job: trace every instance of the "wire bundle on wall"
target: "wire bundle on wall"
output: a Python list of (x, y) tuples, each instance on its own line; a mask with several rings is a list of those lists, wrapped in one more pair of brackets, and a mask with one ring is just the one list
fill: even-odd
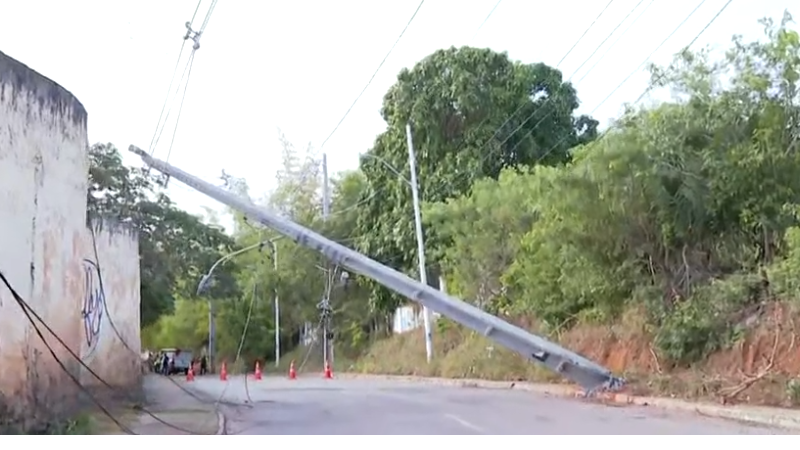
[[(1, 270), (0, 279), (9, 291), (32, 327), (60, 368), (91, 401), (117, 426), (126, 434), (136, 434), (132, 429), (121, 422), (80, 382), (79, 378), (69, 370), (48, 341), (43, 332), (42, 327), (90, 374), (104, 386), (112, 391), (121, 393), (130, 399), (130, 393), (116, 388), (100, 376), (77, 355), (52, 328), (18, 293)], [(171, 92), (186, 44), (189, 39), (193, 42), (192, 49), (183, 72), (180, 82), (176, 87), (175, 96), (183, 85), (183, 91), (178, 107), (176, 123), (167, 154), (169, 159), (185, 97), (195, 53), (200, 46), (199, 40), (206, 28), (218, 0), (212, 0), (201, 25), (196, 31), (192, 28), (202, 3), (200, 0), (190, 21), (186, 23), (186, 32), (178, 59), (170, 83), (169, 91)], [(170, 98), (169, 94), (161, 111), (158, 124), (150, 145), (151, 153), (155, 151), (172, 109), (169, 103)], [(140, 353), (130, 346), (117, 327), (109, 311), (107, 303), (103, 302), (102, 308), (110, 326), (124, 347), (139, 359)], [(191, 430), (169, 423), (144, 407), (136, 405), (135, 410), (143, 412), (158, 422), (173, 429), (189, 434), (199, 434)], [(102, 269), (99, 258), (94, 227), (90, 225), (94, 256), (98, 269), (98, 278), (100, 290), (104, 292)], [(167, 378), (183, 390), (199, 400), (204, 401), (193, 393)]]

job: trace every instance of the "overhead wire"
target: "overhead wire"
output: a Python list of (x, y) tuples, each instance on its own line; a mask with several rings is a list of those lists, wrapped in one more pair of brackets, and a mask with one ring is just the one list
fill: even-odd
[[(103, 309), (106, 319), (114, 334), (123, 346), (127, 350), (138, 358), (140, 357), (140, 352), (132, 347), (127, 341), (126, 337), (122, 334), (116, 324), (113, 316), (109, 311), (107, 303), (103, 301)], [(98, 250), (96, 233), (93, 226), (89, 227), (92, 243), (92, 249), (95, 262), (98, 268), (98, 282), (101, 292), (105, 293), (104, 278), (102, 272), (102, 264)], [(217, 405), (218, 403), (203, 398), (196, 393), (188, 389), (167, 375), (165, 379), (185, 393), (199, 402), (203, 404), (212, 404)], [(230, 406), (246, 406), (242, 404), (227, 404)]]
[[(632, 28), (638, 21), (648, 10), (654, 4), (655, 0), (650, 0), (648, 3), (639, 13), (617, 37), (604, 51), (587, 70), (581, 78), (576, 81), (576, 84), (584, 80), (597, 66), (607, 56), (611, 49), (613, 49)], [(636, 8), (630, 11), (633, 12)], [(626, 18), (631, 14), (629, 13)], [(622, 22), (626, 20), (624, 18)]]
[(352, 110), (369, 87), (399, 43), (422, 7), (426, 0), (421, 0), (408, 21), (395, 41), (377, 67), (362, 90), (356, 97), (345, 113), (334, 128), (321, 144), (319, 148), (324, 148), (325, 144), (329, 141), (349, 115)]
[(168, 162), (172, 152), (180, 121), (188, 87), (188, 83), (192, 70), (195, 57), (195, 51), (193, 50), (188, 61), (186, 82), (183, 86), (183, 90), (178, 107), (176, 119), (171, 138), (168, 148), (165, 161)]
[[(629, 74), (620, 83), (589, 113), (590, 115), (597, 111), (606, 101), (638, 72), (647, 64), (656, 52), (666, 44), (688, 21), (699, 9), (706, 0), (701, 0), (699, 4), (679, 23), (665, 39), (661, 41), (655, 49)], [(720, 16), (727, 8), (731, 4), (733, 0), (728, 0), (684, 48), (690, 48)], [(552, 146), (542, 155), (536, 161), (537, 163), (541, 161), (570, 136), (564, 136)], [(642, 17), (654, 0), (652, 0), (634, 20), (634, 22)], [(638, 103), (650, 90), (649, 86), (642, 94), (638, 96), (634, 103)], [(364, 235), (355, 235), (346, 239), (354, 241), (366, 236)], [(623, 34), (631, 29), (633, 22), (626, 29)], [(486, 155), (482, 160), (483, 162), (492, 155)], [(609, 132), (610, 128), (603, 133), (603, 136)], [(617, 40), (612, 45), (616, 45)]]
[[(505, 143), (509, 141), (525, 124), (545, 107), (551, 101), (552, 97), (548, 97), (543, 103), (536, 108), (510, 133), (493, 149), (485, 153), (481, 160), (481, 164), (497, 153)], [(606, 37), (590, 54), (572, 75), (573, 76), (589, 61), (594, 57), (602, 46), (637, 8), (643, 3), (639, 1)], [(557, 66), (561, 64), (577, 46), (604, 14), (614, 0), (610, 0), (595, 18), (560, 60)], [(491, 141), (497, 137), (502, 130), (522, 109), (531, 103), (525, 102), (516, 109), (496, 130), (490, 138), (486, 140), (482, 146), (488, 145)], [(529, 130), (527, 135), (516, 144), (512, 149), (516, 149), (524, 139), (534, 131), (553, 111), (546, 114)], [(564, 136), (549, 150), (538, 158), (537, 162), (541, 161), (570, 136)], [(635, 20), (637, 20), (642, 17), (650, 5), (649, 4)], [(581, 79), (585, 78), (597, 64), (596, 64), (586, 72)], [(607, 50), (597, 61), (601, 61), (608, 54)], [(706, 0), (702, 0), (700, 5), (694, 9), (690, 15), (694, 13)], [(616, 40), (609, 48), (613, 47), (620, 40)], [(673, 32), (665, 41), (669, 40), (674, 34)], [(688, 19), (684, 19), (680, 26)], [(655, 50), (663, 46), (664, 42)], [(625, 31), (626, 32), (632, 27), (628, 27)], [(463, 176), (469, 176), (466, 172)], [(653, 55), (648, 55), (648, 59)], [(636, 69), (637, 72), (641, 66)]]
[[(594, 19), (584, 30), (578, 38), (556, 64), (557, 69), (584, 39), (602, 17), (615, 0), (610, 0), (598, 14)], [(480, 145), (480, 147), (485, 147), (498, 136), (507, 125), (524, 109), (530, 105), (530, 102), (526, 99), (509, 115), (507, 119), (498, 126), (493, 134)], [(550, 101), (551, 97), (548, 97), (539, 108), (538, 108), (529, 116), (513, 131), (509, 135), (498, 147), (500, 147), (523, 125), (529, 120), (542, 108)], [(496, 152), (490, 150), (482, 159), (482, 163)], [(487, 115), (478, 125), (476, 128), (479, 128), (491, 118)]]
[[(641, 70), (641, 68), (647, 64), (655, 53), (670, 39), (671, 39), (696, 12), (703, 4), (707, 0), (702, 0), (692, 11), (648, 56), (639, 66), (630, 73), (589, 113), (590, 115), (594, 113), (622, 87), (634, 75)], [(721, 15), (726, 10), (733, 0), (728, 0), (706, 24), (694, 37), (687, 46), (682, 48), (686, 49), (690, 48)], [(652, 90), (652, 85), (646, 88), (632, 104), (637, 104)], [(561, 143), (567, 138), (565, 136), (553, 146), (543, 155), (536, 161), (540, 161), (545, 156), (554, 150)], [(612, 125), (604, 131), (598, 140), (608, 134), (615, 126)]]
[[(167, 162), (171, 155), (178, 129), (196, 53), (200, 46), (200, 38), (205, 32), (218, 1), (212, 0), (198, 29), (193, 29), (203, 0), (199, 0), (190, 21), (186, 22), (186, 33), (183, 38), (178, 58), (175, 65), (165, 101), (162, 107), (149, 150), (150, 156), (154, 154), (172, 111), (172, 105), (170, 100), (177, 96), (182, 85), (183, 89), (178, 106), (177, 115), (166, 157)], [(192, 49), (185, 66), (180, 80), (172, 97), (170, 95), (186, 44), (190, 39), (193, 43)], [(171, 378), (165, 377), (173, 384), (200, 402), (207, 403), (208, 401), (192, 391), (181, 385)], [(109, 316), (112, 328), (117, 336), (130, 351), (135, 352), (125, 341)], [(236, 406), (247, 406), (243, 404), (234, 404), (218, 401), (214, 402), (215, 407), (221, 403)]]
[(567, 58), (571, 53), (579, 44), (586, 36), (589, 32), (604, 14), (614, 1), (615, 0), (610, 0), (580, 36), (556, 65), (556, 67), (560, 66)]
[[(198, 29), (193, 29), (201, 5), (203, 0), (199, 0), (191, 20), (185, 23), (186, 32), (183, 38), (179, 54), (168, 89), (167, 96), (162, 107), (149, 150), (150, 156), (154, 155), (172, 112), (173, 104), (179, 96), (177, 114), (166, 156), (166, 162), (170, 158), (179, 126), (196, 52), (200, 47), (200, 39), (207, 27), (218, 0), (212, 0), (206, 12), (202, 23)], [(173, 93), (173, 86), (177, 70), (180, 65), (186, 44), (190, 39), (193, 43), (191, 51), (184, 67), (183, 73)]]
[[(257, 286), (258, 282), (257, 277), (253, 279), (252, 293), (246, 318), (236, 355), (233, 364), (235, 367), (240, 360), (246, 338), (257, 294)], [(244, 373), (245, 392), (249, 403), (253, 403), (247, 384), (247, 372)], [(227, 391), (229, 384), (226, 383), (216, 402), (219, 405)]]
[[(560, 66), (585, 38), (603, 16), (615, 0), (609, 0), (589, 25), (584, 30), (558, 62), (555, 67)], [(481, 158), (481, 165), (496, 153), (497, 149), (501, 147), (520, 129), (543, 108), (550, 102), (552, 97), (547, 97), (544, 102), (519, 124), (495, 149), (488, 152)], [(530, 105), (530, 102), (526, 99), (501, 124), (495, 131), (480, 147), (485, 147), (498, 136), (507, 125), (524, 109)], [(578, 69), (578, 70), (595, 55), (598, 50), (613, 34), (638, 6), (645, 0), (640, 0), (634, 9), (626, 15), (600, 45), (590, 55)], [(484, 26), (485, 22), (491, 17), (497, 5), (497, 3), (485, 20), (479, 25), (478, 29)], [(490, 119), (489, 115), (480, 122), (476, 128), (479, 128)], [(466, 172), (461, 175), (465, 177), (471, 174)]]
[[(19, 294), (1, 270), (0, 279), (12, 295), (15, 301), (22, 310), (32, 327), (58, 365), (80, 390), (118, 427), (127, 434), (136, 434), (131, 428), (125, 425), (108, 410), (80, 381), (65, 365), (63, 361), (59, 358), (39, 327), (39, 324), (65, 349), (74, 360), (105, 387), (113, 392), (120, 392), (118, 388), (113, 386), (82, 360), (63, 339)], [(137, 404), (133, 409), (144, 413), (163, 425), (188, 434), (200, 434), (193, 431), (166, 421), (145, 407)], [(130, 348), (114, 325), (109, 314), (107, 305), (103, 304), (104, 311), (110, 323), (124, 345)], [(101, 290), (103, 290), (102, 280), (99, 280)], [(93, 239), (95, 255), (97, 249)], [(127, 397), (128, 393), (122, 392)], [(101, 266), (98, 261), (98, 268)], [(138, 358), (138, 353), (134, 352)], [(98, 278), (102, 278), (101, 274)]]
[(45, 328), (70, 354), (70, 355), (102, 383), (104, 380), (97, 375), (88, 365), (84, 363), (80, 357), (74, 353), (41, 317), (30, 306), (18, 293), (8, 280), (3, 272), (0, 270), (0, 279), (9, 291), (17, 304), (38, 336), (60, 368), (87, 397), (121, 430), (126, 434), (135, 435), (136, 433), (129, 427), (124, 424), (111, 413), (80, 381), (65, 365), (63, 361), (58, 356), (43, 334), (36, 321), (38, 320)]
[[(85, 392), (104, 414), (108, 416), (118, 427), (128, 434), (134, 434), (130, 428), (124, 425), (89, 393), (76, 377), (66, 369), (62, 361), (55, 355), (54, 351), (41, 332), (31, 316), (40, 322), (43, 326), (76, 361), (104, 386), (113, 392), (120, 392), (119, 389), (109, 383), (99, 375), (80, 358), (35, 310), (21, 298), (1, 271), (0, 278), (12, 294), (15, 300), (23, 309), (31, 324), (57, 363), (80, 389)], [(140, 355), (138, 351), (132, 348), (118, 328), (109, 310), (107, 302), (102, 303), (103, 312), (108, 323), (120, 343), (138, 359)], [(165, 420), (144, 406), (138, 405), (132, 409), (142, 412), (161, 424), (178, 431), (193, 435), (202, 434), (195, 431), (176, 425)], [(98, 283), (101, 292), (105, 293), (102, 271), (102, 265), (99, 256), (94, 228), (90, 226), (90, 231), (95, 262), (98, 269)], [(184, 392), (202, 403), (208, 403), (208, 401), (182, 386), (169, 377), (164, 377)], [(226, 403), (232, 406), (243, 406), (245, 405)], [(221, 402), (218, 401), (214, 403), (216, 409)], [(129, 396), (127, 392), (121, 392), (125, 396)]]
[[(629, 23), (628, 27), (620, 33), (615, 41), (596, 59), (594, 64), (584, 73), (582, 77), (575, 82), (576, 84), (582, 82), (597, 66), (621, 40), (621, 39), (644, 14), (654, 2), (656, 0), (651, 0), (634, 20)], [(570, 81), (580, 70), (585, 64), (589, 62), (600, 49), (613, 35), (620, 27), (635, 11), (645, 0), (640, 0), (605, 38), (598, 45), (590, 55), (572, 74), (569, 78)], [(510, 151), (512, 154), (548, 117), (554, 113), (555, 109), (552, 109), (539, 119), (514, 146)], [(511, 133), (500, 145), (502, 145), (522, 127), (520, 126)], [(546, 105), (542, 104), (538, 109), (531, 114), (534, 115)], [(566, 139), (561, 139), (558, 144), (560, 144)], [(536, 160), (540, 162), (543, 158), (541, 157)], [(550, 152), (545, 153), (547, 156)]]
[[(187, 32), (181, 41), (180, 50), (170, 80), (167, 90), (167, 93), (161, 108), (154, 132), (148, 148), (149, 153), (152, 157), (154, 153), (156, 145), (165, 124), (162, 121), (166, 122), (164, 115), (170, 103), (172, 88), (182, 60), (183, 53), (190, 36), (189, 31), (193, 25), (203, 0), (198, 0), (194, 12), (190, 21), (186, 23)], [(182, 82), (184, 75), (181, 75), (181, 82)]]
[(503, 0), (498, 0), (491, 9), (487, 15), (474, 32), (470, 40), (470, 41), (474, 41), (474, 40), (485, 25), (488, 22)]
[[(554, 96), (548, 96), (540, 106), (536, 108), (509, 133), (497, 146), (502, 147), (509, 140), (527, 123), (547, 105), (551, 102)], [(592, 58), (593, 58), (602, 46), (613, 34), (630, 15), (633, 11), (632, 9), (606, 37), (590, 54), (578, 68), (573, 73), (568, 79), (567, 82)], [(556, 65), (557, 68), (577, 46), (582, 39), (586, 36), (591, 29), (603, 15), (608, 8), (615, 0), (611, 0), (600, 13), (575, 43), (561, 59)], [(532, 128), (534, 129), (548, 117), (555, 110), (551, 108), (551, 111), (543, 116)], [(525, 101), (520, 108), (524, 107), (529, 104)], [(642, 2), (641, 0), (633, 9), (637, 8)], [(501, 126), (498, 130), (503, 129)]]

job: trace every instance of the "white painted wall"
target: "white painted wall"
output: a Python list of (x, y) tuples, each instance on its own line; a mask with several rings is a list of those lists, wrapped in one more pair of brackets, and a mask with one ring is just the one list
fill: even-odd
[[(0, 270), (18, 293), (44, 320), (72, 351), (80, 356), (82, 351), (83, 327), (81, 316), (82, 297), (85, 291), (82, 260), (87, 254), (86, 200), (88, 165), (87, 114), (80, 102), (66, 90), (0, 52)], [(52, 356), (4, 284), (0, 282), (0, 413), (30, 417), (31, 411), (54, 412), (74, 404), (78, 388)], [(116, 244), (108, 244), (100, 254), (108, 253), (110, 290), (114, 292), (113, 309), (118, 308), (133, 341), (138, 347), (139, 301), (138, 254), (135, 237), (129, 236), (109, 239)], [(56, 355), (75, 377), (82, 375), (78, 361), (41, 326)]]
[[(83, 106), (67, 91), (0, 52), (0, 250), (0, 268), (21, 296), (38, 312), (69, 346), (78, 349), (77, 311), (71, 306), (77, 291), (70, 272), (75, 239), (85, 231), (85, 202), (88, 170), (86, 116)], [(14, 408), (23, 409), (29, 406), (51, 407), (74, 396), (75, 389), (33, 330), (8, 291), (3, 286), (0, 290), (0, 390)], [(55, 352), (77, 374), (76, 365), (62, 346), (55, 346)]]
[[(82, 272), (83, 288), (78, 307), (80, 311), (81, 356), (84, 363), (107, 382), (112, 385), (128, 388), (141, 382), (140, 333), (140, 272), (138, 242), (138, 236), (128, 228), (106, 221), (97, 221), (91, 228), (87, 227), (83, 236), (83, 256), (80, 262)], [(81, 374), (81, 381), (86, 386), (99, 386), (100, 382), (84, 368)]]
[[(424, 319), (421, 308), (417, 305), (406, 305), (396, 309), (393, 316), (393, 333), (398, 334), (408, 332), (423, 326), (424, 324)], [(440, 276), (438, 280), (439, 284), (439, 290), (447, 294), (446, 285), (446, 281), (444, 277)], [(433, 311), (431, 318), (434, 322), (442, 315)]]

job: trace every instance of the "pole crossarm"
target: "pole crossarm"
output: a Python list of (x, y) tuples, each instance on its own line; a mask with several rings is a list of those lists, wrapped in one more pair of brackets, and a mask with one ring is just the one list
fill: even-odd
[(129, 150), (141, 157), (145, 164), (230, 207), (237, 210), (303, 246), (318, 251), (331, 261), (356, 273), (370, 278), (401, 295), (411, 299), (481, 334), (535, 362), (539, 363), (562, 376), (580, 385), (590, 394), (600, 390), (613, 390), (621, 388), (625, 382), (623, 378), (616, 376), (604, 367), (578, 354), (502, 320), (476, 307), (421, 283), (396, 270), (381, 264), (360, 253), (328, 239), (265, 208), (256, 206), (252, 203), (152, 156), (135, 146), (130, 146)]

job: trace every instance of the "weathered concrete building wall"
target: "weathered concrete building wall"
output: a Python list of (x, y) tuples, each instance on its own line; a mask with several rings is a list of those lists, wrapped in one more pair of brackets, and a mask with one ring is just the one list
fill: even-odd
[[(140, 364), (140, 272), (138, 242), (138, 236), (128, 228), (106, 221), (98, 221), (86, 229), (83, 240), (84, 255), (81, 261), (83, 291), (80, 301), (81, 325), (81, 356), (84, 363), (111, 385), (128, 388), (138, 384), (142, 375)], [(84, 368), (80, 377), (84, 386), (99, 386), (100, 382)]]
[[(83, 358), (92, 356), (86, 347), (82, 307), (86, 291), (85, 260), (93, 249), (86, 224), (86, 203), (88, 164), (87, 115), (82, 105), (67, 90), (0, 52), (0, 270), (15, 290), (74, 353)], [(67, 372), (58, 364), (4, 284), (0, 282), (0, 414), (31, 418), (35, 415), (57, 413), (74, 405), (78, 390), (68, 374), (81, 378), (80, 363), (38, 323), (53, 351), (66, 367)], [(97, 241), (100, 255), (107, 253), (108, 265), (102, 269), (115, 299), (107, 302), (110, 312), (120, 309), (117, 326), (129, 334), (135, 349), (139, 344), (138, 328), (139, 298), (138, 254), (135, 236), (106, 226)], [(91, 364), (110, 374), (114, 373), (97, 360)], [(122, 364), (118, 359), (108, 360), (108, 365)], [(119, 377), (110, 381), (126, 383), (126, 379)]]
[[(14, 288), (65, 342), (74, 349), (80, 348), (78, 328), (79, 314), (71, 301), (80, 291), (72, 264), (76, 238), (81, 237), (86, 230), (87, 150), (86, 112), (76, 98), (55, 83), (0, 52), (0, 268)], [(74, 396), (75, 387), (47, 350), (6, 288), (0, 289), (0, 390), (13, 407), (22, 411), (34, 406), (51, 410)], [(52, 348), (73, 373), (77, 373), (77, 363), (62, 346), (55, 344)]]

